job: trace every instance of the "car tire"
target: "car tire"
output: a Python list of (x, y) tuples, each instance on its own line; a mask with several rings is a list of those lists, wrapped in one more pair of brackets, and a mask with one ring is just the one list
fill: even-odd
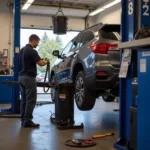
[(84, 111), (91, 110), (94, 106), (96, 98), (96, 94), (94, 92), (88, 91), (88, 90), (85, 84), (85, 76), (83, 71), (81, 71), (77, 74), (75, 84), (75, 99), (78, 109)]
[[(56, 95), (56, 91), (55, 87), (52, 87), (51, 90), (51, 98), (52, 102), (55, 102)], [(52, 76), (51, 80), (51, 84), (54, 84), (54, 86), (56, 82), (55, 77), (56, 76)]]
[(114, 102), (115, 98), (115, 96), (106, 94), (107, 95), (103, 95), (102, 97), (105, 102)]

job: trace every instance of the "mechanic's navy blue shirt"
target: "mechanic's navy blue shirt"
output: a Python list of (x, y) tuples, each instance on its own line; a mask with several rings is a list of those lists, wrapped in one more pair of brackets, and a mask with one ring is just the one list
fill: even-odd
[(20, 50), (19, 57), (19, 74), (22, 75), (27, 75), (32, 77), (36, 77), (37, 73), (37, 69), (36, 64), (40, 59), (41, 61), (41, 59), (36, 50), (34, 50), (32, 46), (29, 44), (28, 44)]

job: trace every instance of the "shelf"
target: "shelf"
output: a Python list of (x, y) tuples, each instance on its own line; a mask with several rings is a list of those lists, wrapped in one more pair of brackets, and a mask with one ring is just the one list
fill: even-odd
[(149, 47), (150, 49), (150, 38), (144, 38), (144, 39), (129, 41), (130, 42), (125, 42), (118, 44), (118, 47), (121, 49), (131, 49), (135, 50), (144, 49), (145, 47), (148, 48)]
[(0, 56), (0, 60), (2, 58), (9, 58), (6, 56)]
[(4, 75), (0, 74), (0, 77), (12, 76), (13, 78), (13, 75), (7, 74), (9, 75)]
[(9, 65), (1, 64), (0, 65), (0, 66), (7, 67)]

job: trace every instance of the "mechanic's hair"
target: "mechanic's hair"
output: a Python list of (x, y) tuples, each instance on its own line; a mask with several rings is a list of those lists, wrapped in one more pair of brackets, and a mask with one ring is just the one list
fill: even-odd
[(41, 39), (35, 34), (32, 34), (29, 38), (29, 42), (32, 42), (33, 40), (37, 41)]

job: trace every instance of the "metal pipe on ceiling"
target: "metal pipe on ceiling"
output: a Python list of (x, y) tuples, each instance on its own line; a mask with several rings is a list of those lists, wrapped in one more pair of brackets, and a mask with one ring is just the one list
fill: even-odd
[[(59, 6), (59, 2), (61, 2), (63, 8), (64, 7), (70, 7), (70, 8), (76, 5), (77, 6), (73, 8), (85, 9), (89, 9), (90, 7), (93, 8), (94, 8), (94, 6), (90, 6), (87, 4), (75, 5), (80, 2), (82, 1), (80, 0), (76, 0), (75, 2), (73, 1), (68, 1), (64, 0), (66, 1), (62, 0), (35, 0), (33, 4), (33, 5), (48, 6), (55, 6), (53, 5), (58, 6)], [(23, 1), (22, 2), (24, 5)]]
[(73, 6), (79, 3), (81, 0), (79, 0), (72, 5)]

